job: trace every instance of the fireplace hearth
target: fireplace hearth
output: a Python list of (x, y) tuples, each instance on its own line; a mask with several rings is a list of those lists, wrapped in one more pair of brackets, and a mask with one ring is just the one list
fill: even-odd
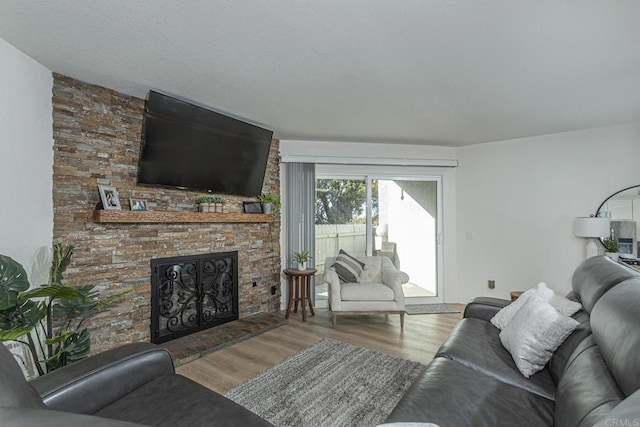
[(238, 319), (238, 252), (226, 252), (201, 255), (151, 259), (152, 284), (151, 309), (151, 343), (161, 343)]

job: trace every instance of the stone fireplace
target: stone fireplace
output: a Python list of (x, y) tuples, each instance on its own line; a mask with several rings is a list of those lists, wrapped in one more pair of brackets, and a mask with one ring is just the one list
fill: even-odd
[[(200, 255), (216, 252), (237, 252), (238, 315), (240, 319), (255, 313), (278, 312), (280, 304), (280, 220), (276, 217), (267, 222), (194, 222), (188, 221), (111, 223), (94, 220), (93, 211), (99, 199), (97, 185), (112, 185), (118, 190), (123, 210), (129, 210), (129, 198), (147, 199), (150, 212), (190, 215), (195, 209), (195, 198), (202, 194), (174, 189), (136, 185), (145, 100), (129, 96), (54, 73), (53, 104), (54, 164), (53, 169), (54, 243), (72, 244), (77, 248), (64, 278), (69, 284), (81, 286), (93, 284), (104, 298), (126, 289), (134, 290), (85, 322), (92, 335), (92, 354), (126, 343), (151, 341), (150, 329), (151, 307), (150, 259)], [(278, 141), (273, 139), (262, 192), (279, 193), (279, 176)], [(225, 213), (229, 217), (242, 212), (242, 202), (250, 198), (219, 195), (226, 200)]]
[(229, 322), (238, 319), (238, 253), (234, 252), (214, 253), (202, 255), (151, 259), (151, 342), (160, 343)]

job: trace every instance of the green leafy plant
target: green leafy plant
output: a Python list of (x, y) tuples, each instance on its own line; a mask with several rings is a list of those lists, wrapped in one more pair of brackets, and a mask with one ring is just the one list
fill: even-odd
[(211, 203), (216, 203), (215, 201), (216, 197), (210, 196), (200, 196), (196, 198), (196, 203), (200, 204)]
[(273, 213), (277, 214), (280, 210), (280, 206), (281, 200), (279, 195), (276, 195), (272, 193), (263, 193), (259, 198), (260, 202), (263, 204), (269, 204), (273, 205)]
[(196, 198), (196, 203), (201, 204), (207, 203), (214, 204), (224, 204), (226, 200), (222, 198), (217, 196), (201, 196)]
[(132, 290), (128, 289), (115, 295), (100, 300), (93, 286), (77, 287), (63, 284), (63, 274), (70, 263), (75, 247), (56, 244), (53, 248), (53, 256), (49, 284), (30, 290), (26, 272), (21, 264), (7, 256), (0, 255), (0, 341), (14, 341), (27, 345), (36, 363), (39, 376), (86, 357), (90, 354), (90, 332), (82, 325), (89, 316)]
[(295, 261), (299, 264), (305, 263), (313, 258), (308, 251), (294, 252), (296, 251), (294, 251), (290, 260), (291, 263)]
[(605, 248), (606, 252), (610, 252), (615, 253), (619, 252), (619, 242), (617, 237), (615, 236), (610, 236), (610, 237), (603, 239), (603, 245)]

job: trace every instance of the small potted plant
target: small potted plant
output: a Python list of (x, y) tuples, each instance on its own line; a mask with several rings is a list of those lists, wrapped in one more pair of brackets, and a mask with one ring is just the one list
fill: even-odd
[(300, 252), (293, 252), (293, 255), (291, 261), (296, 261), (298, 270), (302, 271), (306, 270), (306, 262), (312, 259), (312, 257), (308, 251), (302, 251)]
[(223, 198), (215, 196), (216, 197), (212, 197), (212, 203), (214, 204), (214, 208), (211, 212), (223, 213), (224, 209), (225, 200)]
[(619, 242), (616, 236), (613, 235), (609, 237), (602, 240), (603, 245), (605, 249), (605, 255), (612, 259), (612, 260), (617, 261), (619, 257)]
[(259, 197), (261, 204), (262, 202), (263, 213), (268, 214), (272, 213), (277, 214), (280, 209), (280, 196), (272, 193), (264, 193)]
[(215, 212), (214, 199), (214, 197), (210, 196), (201, 196), (196, 198), (196, 202), (198, 205), (198, 211), (201, 212)]

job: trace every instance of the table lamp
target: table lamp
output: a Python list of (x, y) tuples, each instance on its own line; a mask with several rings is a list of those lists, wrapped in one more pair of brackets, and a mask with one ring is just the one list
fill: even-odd
[(575, 235), (578, 237), (588, 238), (585, 250), (586, 259), (598, 255), (598, 250), (595, 238), (608, 237), (610, 234), (610, 218), (590, 217), (579, 217), (575, 219)]

